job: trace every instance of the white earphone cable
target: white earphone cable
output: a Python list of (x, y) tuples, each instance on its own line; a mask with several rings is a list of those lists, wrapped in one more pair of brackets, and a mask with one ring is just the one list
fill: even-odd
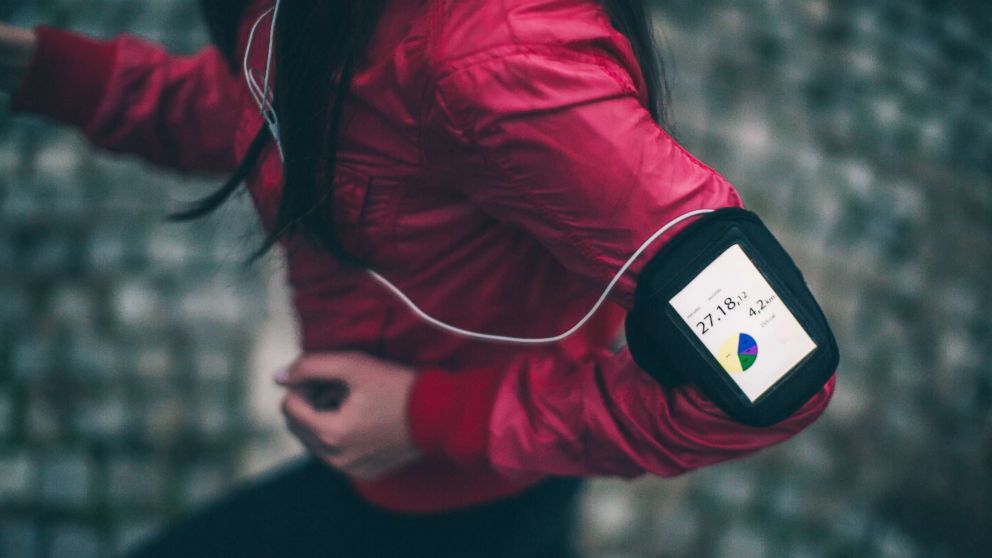
[[(278, 118), (272, 104), (270, 81), (270, 74), (274, 42), (274, 32), (281, 0), (276, 0), (276, 5), (262, 13), (253, 25), (250, 31), (243, 61), (243, 71), (249, 91), (259, 107), (261, 113), (274, 139), (281, 160), (285, 160), (281, 140)], [(249, 56), (257, 29), (263, 19), (271, 12), (272, 20), (270, 26), (265, 68), (263, 79), (264, 87), (258, 84), (249, 66)]]
[(370, 275), (389, 290), (403, 302), (421, 319), (442, 330), (471, 339), (511, 344), (528, 345), (546, 344), (558, 342), (570, 336), (580, 329), (595, 313), (606, 299), (618, 281), (638, 257), (659, 237), (675, 225), (691, 217), (712, 212), (714, 209), (699, 209), (686, 212), (671, 220), (650, 236), (621, 267), (607, 286), (597, 301), (582, 319), (566, 331), (554, 336), (539, 338), (526, 338), (488, 334), (470, 331), (443, 322), (429, 315), (421, 309), (412, 301), (396, 286), (375, 271), (367, 270)]
[(274, 45), (274, 37), (277, 21), (281, 0), (277, 0), (272, 10), (272, 20), (270, 24), (270, 29), (264, 76), (263, 78), (264, 84), (263, 98), (265, 98), (271, 109), (270, 86), (270, 75), (271, 63), (273, 55)]
[(262, 112), (265, 112), (265, 100), (261, 95), (261, 90), (255, 81), (251, 73), (249, 66), (249, 56), (257, 29), (264, 17), (275, 10), (275, 6), (262, 13), (254, 23), (250, 30), (247, 42), (245, 54), (243, 60), (243, 71), (249, 90)]
[[(563, 340), (578, 331), (595, 313), (599, 309), (619, 280), (636, 259), (659, 237), (675, 225), (689, 218), (715, 211), (711, 209), (699, 209), (686, 212), (668, 222), (649, 237), (620, 268), (591, 309), (577, 323), (567, 330), (555, 336), (538, 338), (527, 338), (489, 334), (471, 331), (442, 322), (426, 313), (389, 280), (371, 269), (366, 270), (375, 280), (385, 287), (407, 306), (413, 313), (426, 322), (444, 331), (475, 340), (524, 345), (550, 344)], [(281, 159), (284, 158), (279, 134), (278, 119), (271, 102), (270, 73), (274, 42), (274, 32), (280, 4), (280, 0), (276, 0), (275, 6), (263, 12), (253, 25), (249, 34), (243, 65), (243, 70), (249, 90), (259, 107), (260, 111), (274, 138)], [(264, 76), (264, 87), (258, 84), (249, 68), (249, 55), (256, 31), (263, 18), (270, 13), (272, 14)]]

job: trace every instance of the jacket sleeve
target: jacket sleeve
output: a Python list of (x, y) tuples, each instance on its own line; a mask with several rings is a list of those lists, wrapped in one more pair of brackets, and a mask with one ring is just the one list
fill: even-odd
[[(438, 134), (439, 153), (434, 156), (456, 167), (458, 189), (489, 213), (532, 234), (570, 270), (605, 286), (635, 249), (665, 222), (689, 210), (743, 205), (736, 191), (724, 178), (689, 154), (652, 120), (638, 87), (640, 72), (609, 51), (595, 46), (515, 44), (473, 54), (438, 66), (435, 102), (429, 128)], [(423, 449), (464, 462), (483, 460), (507, 475), (551, 474), (637, 476), (645, 472), (665, 476), (744, 455), (788, 438), (817, 419), (833, 393), (834, 379), (790, 418), (765, 429), (735, 423), (692, 385), (671, 389), (662, 387), (636, 365), (625, 347), (616, 354), (603, 349), (571, 362), (524, 353), (500, 370), (427, 371), (412, 393), (413, 435)], [(613, 301), (630, 310), (638, 273), (655, 252), (682, 227), (676, 227), (642, 255), (612, 292)], [(469, 431), (484, 425), (486, 433), (476, 436)], [(443, 403), (445, 391), (457, 402)], [(462, 414), (472, 419), (454, 425)]]
[(168, 54), (162, 47), (125, 34), (110, 40), (99, 40), (69, 31), (40, 25), (36, 29), (38, 43), (27, 72), (11, 100), (11, 110), (40, 114), (78, 129), (94, 144), (111, 151), (135, 154), (157, 165), (187, 172), (224, 173), (232, 171), (237, 164), (233, 138), (238, 122), (238, 81), (221, 54), (211, 46), (189, 56)]

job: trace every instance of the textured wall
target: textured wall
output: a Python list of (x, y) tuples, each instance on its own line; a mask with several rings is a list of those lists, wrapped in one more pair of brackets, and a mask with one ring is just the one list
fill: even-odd
[[(185, 226), (164, 223), (165, 212), (208, 191), (218, 182), (164, 173), (130, 158), (95, 153), (77, 134), (34, 119), (2, 117), (0, 123), (0, 557), (106, 557), (171, 516), (223, 489), (254, 463), (251, 443), (264, 446), (271, 428), (253, 416), (250, 368), (257, 359), (256, 340), (266, 329), (265, 266), (245, 271), (240, 261), (254, 242), (255, 217), (245, 196), (214, 219)], [(50, 22), (106, 37), (121, 31), (135, 32), (187, 51), (206, 41), (191, 0), (148, 2), (3, 2), (0, 17), (18, 23)]]
[[(992, 15), (987, 2), (770, 0), (741, 2), (658, 2), (657, 21), (667, 43), (678, 138), (732, 181), (792, 250), (838, 334), (844, 356), (837, 394), (824, 418), (800, 437), (746, 460), (706, 469), (676, 479), (596, 480), (586, 493), (582, 543), (589, 557), (748, 556), (976, 556), (992, 542), (992, 376), (981, 359), (992, 338), (986, 275), (992, 268)], [(95, 153), (75, 134), (35, 120), (0, 116), (0, 557), (107, 556), (179, 512), (299, 450), (282, 432), (269, 372), (293, 355), (295, 335), (274, 259), (247, 271), (239, 261), (255, 240), (254, 218), (243, 196), (214, 219), (192, 225), (167, 225), (160, 220), (165, 210), (206, 191), (216, 182), (160, 172), (136, 161)], [(133, 31), (187, 52), (205, 41), (189, 0), (123, 1), (9, 0), (0, 7), (0, 19), (26, 24), (45, 21), (105, 36)]]
[(983, 556), (992, 540), (992, 374), (982, 356), (992, 340), (988, 278), (992, 261), (992, 7), (988, 2), (694, 1), (659, 2), (657, 20), (674, 58), (674, 110), (682, 142), (738, 186), (748, 204), (760, 212), (793, 252), (839, 337), (842, 359), (837, 394), (824, 418), (797, 439), (747, 460), (692, 473), (681, 479), (599, 483), (587, 500), (592, 526), (584, 540), (601, 556), (804, 556)]

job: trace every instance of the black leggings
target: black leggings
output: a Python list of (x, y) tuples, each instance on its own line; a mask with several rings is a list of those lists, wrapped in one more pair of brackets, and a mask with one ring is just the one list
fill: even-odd
[(248, 484), (153, 537), (130, 553), (128, 558), (195, 557), (250, 558), (365, 558), (442, 557), (477, 558), (568, 558), (576, 556), (573, 545), (582, 478), (551, 477), (518, 494), (467, 508), (428, 514), (406, 514), (389, 511), (363, 501), (342, 474), (310, 457)]

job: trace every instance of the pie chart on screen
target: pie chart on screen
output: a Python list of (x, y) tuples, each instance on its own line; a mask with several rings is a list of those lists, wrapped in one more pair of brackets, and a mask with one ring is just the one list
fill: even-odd
[(745, 333), (741, 333), (728, 338), (723, 342), (718, 353), (718, 360), (727, 372), (741, 372), (746, 370), (752, 366), (756, 360), (758, 355), (758, 346), (754, 338)]

